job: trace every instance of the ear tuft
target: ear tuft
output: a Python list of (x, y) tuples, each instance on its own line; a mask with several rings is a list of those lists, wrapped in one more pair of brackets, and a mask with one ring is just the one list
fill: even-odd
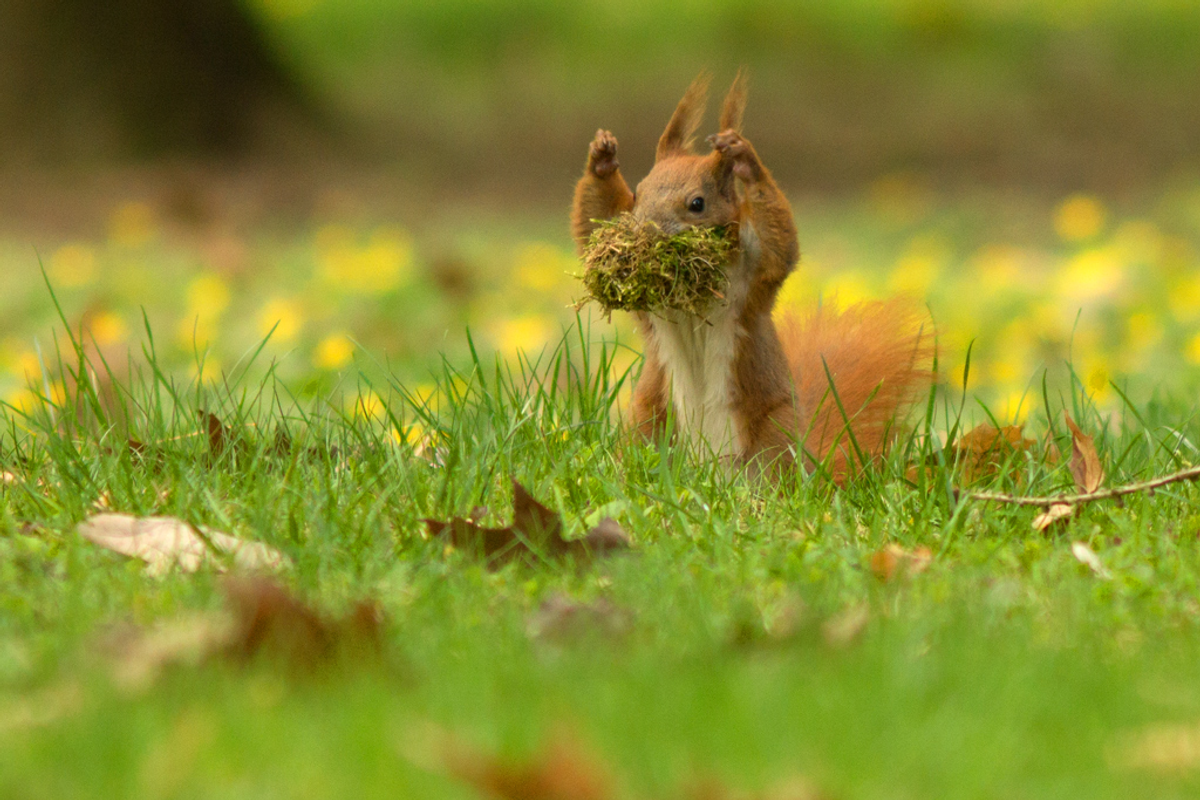
[(748, 84), (748, 73), (744, 65), (739, 70), (723, 102), (720, 114), (718, 131), (732, 130), (741, 133), (744, 112), (747, 100)]
[(708, 72), (702, 72), (691, 84), (680, 101), (659, 140), (656, 151), (656, 161), (666, 157), (690, 151), (694, 135), (699, 126), (706, 107), (708, 88), (712, 77)]

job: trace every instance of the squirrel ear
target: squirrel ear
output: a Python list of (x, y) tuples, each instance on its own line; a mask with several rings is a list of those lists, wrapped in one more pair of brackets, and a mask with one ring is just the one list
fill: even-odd
[(699, 126), (706, 104), (708, 88), (711, 78), (707, 72), (702, 72), (692, 83), (677, 106), (664, 132), (659, 139), (656, 151), (656, 161), (668, 156), (690, 150), (695, 132)]
[(738, 72), (723, 102), (719, 120), (719, 131), (732, 130), (740, 133), (747, 97), (748, 73), (745, 67), (741, 67)]

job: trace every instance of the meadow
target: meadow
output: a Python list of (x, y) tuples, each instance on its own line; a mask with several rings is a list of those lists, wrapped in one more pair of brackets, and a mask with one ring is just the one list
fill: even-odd
[[(620, 420), (641, 360), (630, 320), (574, 306), (581, 293), (566, 217), (572, 175), (533, 201), (483, 192), (379, 205), (332, 190), (286, 222), (248, 224), (235, 213), (197, 219), (189, 197), (132, 188), (105, 198), (91, 225), (0, 238), (0, 797), (128, 797), (873, 798), (1193, 797), (1200, 789), (1200, 497), (1190, 481), (1082, 506), (1075, 515), (1035, 531), (1036, 510), (972, 499), (978, 490), (1047, 497), (1074, 487), (1067, 413), (1092, 437), (1109, 487), (1183, 470), (1197, 463), (1196, 389), (1200, 380), (1200, 186), (1182, 170), (1124, 191), (947, 181), (919, 167), (897, 166), (835, 191), (788, 183), (801, 237), (802, 264), (785, 289), (779, 312), (902, 294), (927, 305), (939, 339), (938, 384), (879, 468), (839, 490), (817, 476), (797, 475), (778, 486), (724, 469), (702, 453), (630, 436)], [(197, 571), (153, 568), (84, 539), (79, 524), (101, 512), (164, 517), (270, 546), (287, 560), (273, 575), (289, 601), (227, 580), (228, 559), (213, 557)], [(433, 534), (427, 521), (460, 517), (498, 528), (513, 521), (513, 479), (559, 517), (568, 541), (613, 518), (631, 545), (604, 557), (530, 541), (526, 555), (501, 565)], [(307, 63), (334, 84), (360, 75), (349, 101), (371, 105), (385, 81), (360, 78), (375, 49), (349, 50), (342, 38), (368, 5), (263, 1), (283, 40), (320, 39)], [(423, 4), (395, 12), (411, 39), (436, 50), (448, 88), (480, 55)], [(1023, 426), (1017, 444), (972, 458), (961, 437), (978, 425)], [(867, 48), (890, 53), (898, 4), (882, 3)], [(559, 12), (538, 35), (574, 25), (591, 32), (598, 21)], [(1011, 24), (1041, 30), (1039, 13), (1015, 3)], [(966, 22), (1000, 12), (983, 1), (961, 4)], [(587, 51), (554, 80), (588, 77)], [(1119, 8), (1096, 2), (1095, 17), (1123, 21)], [(862, 32), (831, 11), (828, 28)], [(635, 128), (621, 145), (648, 150)], [(487, 3), (459, 10), (486, 17)]]

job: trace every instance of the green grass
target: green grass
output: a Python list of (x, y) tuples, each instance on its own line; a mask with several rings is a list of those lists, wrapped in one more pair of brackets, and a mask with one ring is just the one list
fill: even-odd
[[(778, 487), (727, 474), (704, 457), (630, 439), (613, 416), (631, 375), (611, 370), (612, 348), (576, 327), (537, 363), (473, 360), (438, 373), (441, 407), (431, 409), (399, 383), (370, 386), (383, 401), (374, 416), (346, 413), (343, 406), (297, 401), (270, 375), (197, 386), (156, 370), (148, 345), (143, 370), (107, 396), (67, 377), (65, 397), (26, 416), (6, 410), (1, 465), (19, 479), (0, 490), (0, 771), (4, 797), (473, 797), (462, 785), (406, 758), (431, 722), (505, 759), (527, 757), (558, 725), (571, 727), (618, 777), (624, 797), (671, 797), (696, 776), (715, 775), (748, 790), (801, 773), (838, 798), (1194, 796), (1200, 784), (1193, 771), (1157, 772), (1122, 766), (1145, 725), (1200, 720), (1196, 589), (1200, 573), (1196, 488), (1188, 484), (1087, 509), (1066, 528), (1044, 536), (1030, 530), (1033, 511), (963, 504), (954, 497), (955, 467), (939, 462), (931, 434), (956, 429), (965, 400), (948, 390), (881, 472), (840, 491), (804, 478)], [(377, 598), (388, 615), (383, 659), (313, 680), (293, 680), (267, 663), (179, 668), (148, 689), (132, 693), (113, 686), (98, 641), (116, 623), (143, 625), (223, 603), (215, 574), (146, 576), (140, 566), (83, 541), (73, 529), (101, 500), (117, 512), (173, 515), (274, 545), (295, 563), (284, 580), (317, 606), (336, 611), (365, 596)], [(422, 517), (447, 517), (486, 504), (490, 523), (508, 522), (510, 476), (563, 515), (572, 536), (603, 513), (617, 517), (636, 541), (636, 552), (592, 565), (510, 566), (493, 573), (423, 537)], [(1197, 425), (1182, 405), (1148, 403), (1101, 420), (1077, 390), (1049, 398), (1034, 431), (1049, 417), (1064, 451), (1063, 405), (1093, 433), (1114, 483), (1169, 471), (1193, 458)], [(603, 598), (633, 614), (630, 632), (550, 642), (530, 639), (528, 620), (541, 603), (558, 592), (583, 601)], [(886, 541), (934, 551), (931, 568), (906, 580), (880, 583), (866, 563)], [(995, 485), (1043, 494), (1070, 484), (1066, 467), (1020, 461), (995, 478)], [(863, 603), (870, 617), (860, 637), (839, 647), (821, 633), (826, 621)], [(218, 413), (243, 443), (214, 457), (196, 415), (201, 409)], [(1112, 575), (1099, 579), (1071, 555), (1070, 541), (1089, 542)], [(904, 481), (906, 455), (938, 463), (921, 486)], [(154, 459), (139, 460), (123, 445), (128, 436), (153, 446)], [(75, 350), (65, 341), (59, 371), (80, 371)], [(295, 445), (280, 455), (271, 445), (281, 426)], [(413, 450), (421, 438), (438, 446), (436, 459)]]

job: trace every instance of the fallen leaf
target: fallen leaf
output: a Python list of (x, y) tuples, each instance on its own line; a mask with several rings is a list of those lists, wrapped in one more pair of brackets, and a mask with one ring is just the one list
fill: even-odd
[(265, 655), (302, 676), (340, 659), (354, 664), (381, 651), (382, 616), (376, 604), (363, 601), (341, 618), (331, 618), (301, 601), (282, 585), (261, 577), (227, 579), (224, 584), (228, 610), (214, 613), (198, 613), (167, 620), (145, 629), (125, 628), (108, 635), (100, 646), (112, 660), (114, 681), (123, 688), (133, 690), (149, 688), (169, 667), (195, 667), (217, 659), (230, 659), (241, 664)]
[(10, 472), (4, 471), (0, 471), (0, 484), (9, 485), (17, 484), (18, 480), (16, 475)]
[(230, 436), (223, 422), (217, 415), (205, 410), (198, 410), (198, 416), (204, 424), (211, 457), (215, 460), (225, 451), (227, 445), (230, 440)]
[(247, 570), (279, 570), (290, 563), (284, 555), (262, 543), (245, 541), (221, 532), (195, 526), (173, 517), (155, 517), (141, 518), (123, 514), (103, 513), (92, 516), (78, 526), (79, 534), (93, 543), (122, 554), (147, 561), (150, 574), (163, 574), (175, 566), (185, 572), (194, 572), (206, 565), (222, 569), (229, 558), (237, 568)]
[(632, 626), (632, 615), (603, 598), (590, 603), (581, 603), (561, 594), (555, 594), (542, 603), (530, 619), (527, 628), (528, 635), (533, 639), (556, 642), (576, 639), (592, 633), (615, 638), (627, 634)]
[(586, 753), (574, 738), (560, 731), (553, 742), (525, 763), (510, 762), (469, 749), (460, 744), (450, 743), (443, 755), (443, 762), (448, 772), (489, 797), (499, 800), (603, 800), (614, 797), (611, 777), (595, 758)]
[(1112, 766), (1129, 769), (1139, 769), (1167, 773), (1180, 773), (1200, 769), (1200, 723), (1159, 723), (1119, 736), (1106, 750), (1107, 760)]
[(1100, 488), (1105, 476), (1092, 437), (1083, 433), (1069, 415), (1064, 411), (1065, 421), (1072, 434), (1072, 450), (1069, 467), (1077, 488), (1080, 492), (1091, 493)]
[(737, 791), (730, 788), (716, 778), (709, 778), (697, 782), (684, 792), (682, 796), (688, 800), (824, 800), (829, 796), (822, 792), (806, 779), (801, 777), (794, 777), (762, 791), (753, 792)]
[(153, 685), (168, 668), (176, 666), (197, 666), (230, 647), (234, 640), (235, 628), (233, 620), (228, 614), (197, 613), (163, 621), (145, 630), (124, 629), (109, 635), (100, 647), (111, 654), (113, 678), (118, 686), (129, 691), (143, 691)]
[(887, 582), (895, 578), (915, 575), (925, 570), (932, 561), (932, 551), (926, 547), (919, 547), (910, 552), (894, 543), (890, 543), (870, 556), (869, 566), (873, 574), (881, 581)]
[(958, 438), (948, 449), (953, 459), (961, 468), (962, 479), (966, 485), (993, 476), (1016, 455), (1029, 450), (1036, 445), (1036, 441), (1023, 436), (1023, 426), (1004, 426), (999, 428), (984, 422)]
[(431, 519), (424, 520), (431, 536), (444, 538), (455, 548), (485, 559), (490, 566), (520, 558), (532, 560), (538, 557), (595, 556), (630, 547), (629, 537), (615, 520), (607, 517), (580, 539), (567, 540), (562, 537), (563, 524), (559, 515), (536, 501), (520, 483), (513, 480), (514, 518), (512, 525), (501, 528), (482, 527), (472, 520), (456, 517), (447, 522)]
[(1045, 511), (1041, 513), (1033, 520), (1032, 527), (1038, 531), (1044, 531), (1059, 521), (1067, 519), (1073, 516), (1077, 510), (1074, 505), (1062, 503), (1057, 503), (1052, 505)]
[(223, 586), (237, 622), (228, 653), (245, 661), (264, 653), (294, 667), (308, 670), (333, 660), (339, 654), (360, 656), (379, 652), (382, 638), (382, 613), (375, 602), (361, 602), (341, 618), (331, 619), (301, 601), (280, 584), (262, 577), (230, 578)]
[(1080, 541), (1076, 541), (1071, 543), (1071, 550), (1073, 555), (1078, 561), (1086, 566), (1098, 577), (1103, 579), (1107, 579), (1111, 578), (1111, 574), (1104, 566), (1096, 553), (1085, 543)]
[(853, 643), (864, 631), (870, 619), (870, 611), (867, 602), (849, 606), (826, 620), (821, 627), (821, 633), (826, 643), (833, 647), (845, 647)]

